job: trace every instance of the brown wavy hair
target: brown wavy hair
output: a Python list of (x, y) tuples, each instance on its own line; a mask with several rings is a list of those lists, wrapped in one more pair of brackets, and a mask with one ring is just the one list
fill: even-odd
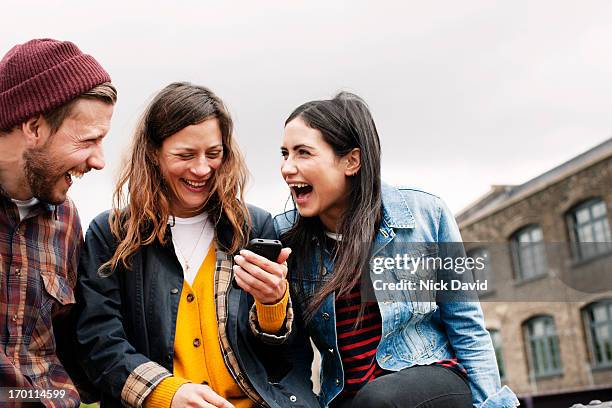
[(167, 242), (167, 226), (171, 211), (171, 203), (176, 195), (165, 180), (158, 162), (158, 154), (164, 140), (186, 127), (214, 118), (218, 120), (222, 135), (223, 159), (221, 166), (216, 170), (209, 196), (203, 208), (217, 224), (223, 216), (233, 230), (231, 246), (225, 250), (232, 252), (243, 246), (248, 238), (251, 222), (242, 194), (248, 178), (248, 173), (244, 159), (233, 137), (233, 122), (223, 101), (208, 88), (184, 82), (177, 82), (167, 86), (156, 95), (141, 117), (134, 134), (130, 156), (123, 167), (113, 195), (113, 207), (108, 217), (112, 233), (119, 242), (111, 259), (100, 267), (99, 273), (104, 276), (109, 275), (122, 263), (125, 268), (130, 269), (130, 257), (143, 245), (148, 245), (156, 241), (163, 245)]

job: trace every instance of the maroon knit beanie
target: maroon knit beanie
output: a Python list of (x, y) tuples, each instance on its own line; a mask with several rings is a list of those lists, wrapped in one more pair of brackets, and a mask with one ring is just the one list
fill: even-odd
[(75, 44), (51, 39), (36, 39), (15, 46), (0, 60), (0, 130), (8, 130), (34, 116), (51, 110), (65, 104), (81, 94), (105, 82), (110, 82), (110, 76), (92, 56), (83, 54)]

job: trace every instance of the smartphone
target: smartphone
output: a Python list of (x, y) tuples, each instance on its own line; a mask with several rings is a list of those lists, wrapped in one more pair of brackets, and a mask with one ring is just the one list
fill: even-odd
[[(276, 262), (281, 251), (282, 247), (282, 243), (278, 240), (264, 239), (257, 238), (251, 240), (245, 249), (249, 250), (274, 262)], [(241, 289), (237, 283), (234, 277), (232, 279), (232, 286), (236, 289)]]
[(282, 244), (279, 240), (263, 239), (258, 238), (250, 240), (250, 241), (246, 249), (249, 250), (274, 262), (276, 262), (282, 248)]

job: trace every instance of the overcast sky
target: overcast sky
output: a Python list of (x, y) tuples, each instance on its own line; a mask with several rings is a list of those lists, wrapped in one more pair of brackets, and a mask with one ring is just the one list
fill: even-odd
[(295, 107), (308, 100), (332, 97), (339, 90), (349, 90), (362, 96), (371, 107), (381, 138), (383, 179), (394, 184), (418, 186), (443, 197), (455, 213), (487, 191), (492, 184), (520, 184), (612, 136), (612, 1), (605, 1), (408, 1), (275, 1), (207, 2), (103, 1), (39, 2), (3, 0), (0, 30), (0, 54), (5, 54), (13, 45), (35, 38), (47, 37), (73, 41), (85, 52), (91, 54), (108, 70), (120, 93), (110, 133), (105, 142), (107, 168), (76, 181), (70, 191), (85, 225), (98, 213), (110, 207), (112, 190), (122, 154), (128, 145), (137, 118), (153, 94), (170, 82), (184, 80), (211, 87), (228, 105), (236, 124), (236, 134), (253, 176), (247, 192), (248, 201), (275, 213), (283, 209), (289, 192), (280, 175), (280, 147), (284, 120)]

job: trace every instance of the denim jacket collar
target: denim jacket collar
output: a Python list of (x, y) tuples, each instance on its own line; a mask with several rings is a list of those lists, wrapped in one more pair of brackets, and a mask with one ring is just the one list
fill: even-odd
[(415, 228), (415, 219), (411, 211), (399, 190), (395, 187), (387, 184), (383, 182), (382, 185), (383, 217), (383, 221), (386, 226), (390, 228)]
[(395, 229), (408, 229), (415, 228), (416, 223), (413, 215), (405, 200), (398, 189), (388, 184), (382, 183), (383, 218), (376, 235), (372, 249), (372, 255), (376, 254), (385, 246), (392, 241), (396, 234)]

